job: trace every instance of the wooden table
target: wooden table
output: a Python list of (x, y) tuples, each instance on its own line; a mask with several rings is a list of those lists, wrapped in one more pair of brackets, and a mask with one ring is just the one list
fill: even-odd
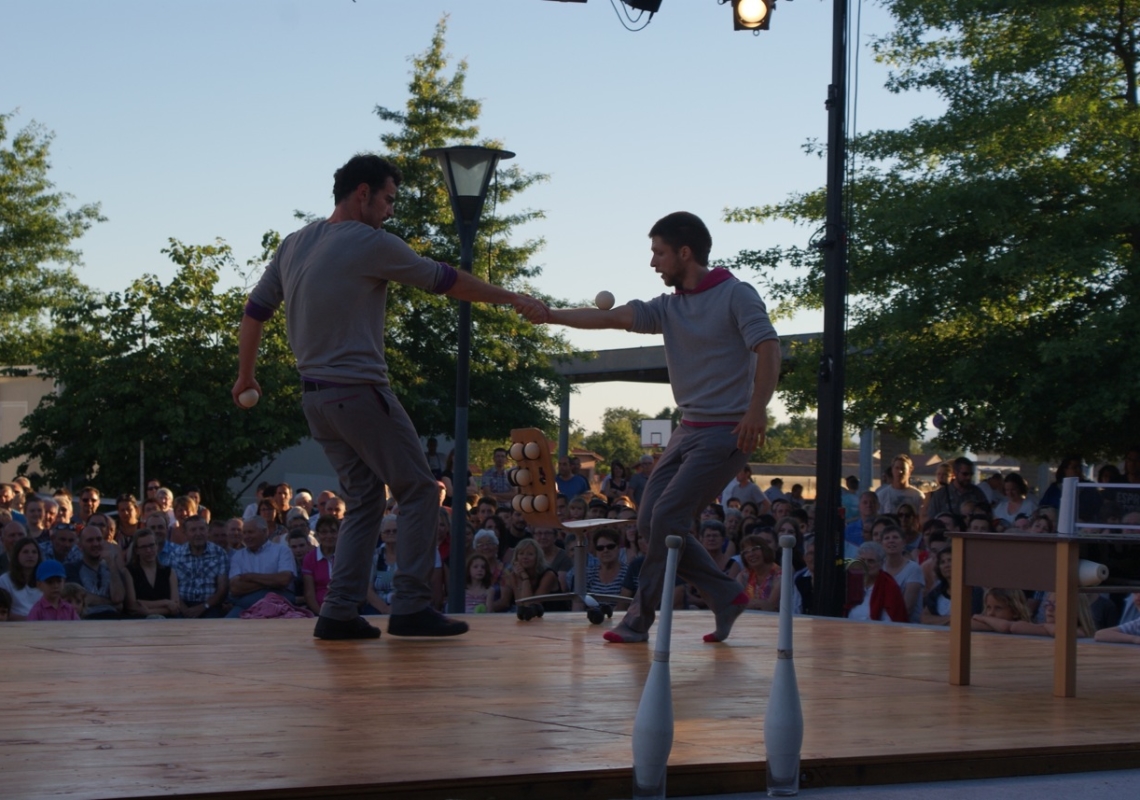
[(1089, 539), (1056, 534), (1007, 533), (948, 533), (952, 539), (953, 555), (951, 586), (951, 633), (950, 684), (964, 686), (970, 683), (971, 612), (971, 586), (1010, 588), (1056, 592), (1055, 614), (1056, 630), (1053, 673), (1053, 694), (1057, 697), (1074, 697), (1076, 692), (1076, 649), (1079, 543)]

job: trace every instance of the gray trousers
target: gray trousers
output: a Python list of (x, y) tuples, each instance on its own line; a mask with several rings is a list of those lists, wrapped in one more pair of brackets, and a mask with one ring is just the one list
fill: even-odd
[(667, 550), (665, 540), (668, 535), (681, 535), (684, 540), (678, 559), (678, 576), (700, 590), (712, 610), (716, 611), (727, 606), (743, 590), (739, 583), (726, 575), (692, 534), (691, 529), (700, 512), (710, 503), (747, 462), (747, 455), (736, 448), (737, 438), (731, 426), (693, 427), (680, 425), (674, 432), (665, 451), (653, 469), (643, 494), (637, 520), (639, 533), (650, 544), (639, 577), (637, 593), (623, 621), (632, 631), (648, 633), (661, 602)]
[(439, 507), (439, 488), (429, 469), (412, 422), (390, 388), (368, 384), (346, 388), (328, 388), (303, 394), (303, 407), (313, 438), (320, 444), (340, 479), (340, 495), (348, 507), (338, 537), (335, 562), (327, 595), (321, 609), (322, 616), (340, 620), (354, 620), (365, 600), (386, 502), (385, 485), (389, 486), (400, 507), (397, 534), (398, 570), (393, 582), (392, 614), (414, 613), (428, 606), (431, 600), (430, 577), (433, 570)]

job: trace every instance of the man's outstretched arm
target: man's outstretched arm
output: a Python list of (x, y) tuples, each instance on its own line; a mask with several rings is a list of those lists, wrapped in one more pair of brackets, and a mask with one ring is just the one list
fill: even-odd
[(518, 313), (533, 323), (542, 323), (547, 321), (549, 310), (543, 302), (531, 296), (514, 292), (491, 284), (473, 276), (469, 273), (457, 270), (455, 283), (443, 294), (462, 301), (512, 305)]
[(590, 308), (558, 309), (550, 309), (548, 323), (557, 324), (580, 329), (610, 329), (629, 330), (634, 322), (634, 312), (632, 307), (626, 304), (609, 310)]

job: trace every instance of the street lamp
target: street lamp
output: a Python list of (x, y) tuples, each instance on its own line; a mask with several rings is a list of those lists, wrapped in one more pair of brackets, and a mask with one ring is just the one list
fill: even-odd
[(769, 30), (770, 16), (775, 4), (775, 0), (732, 0), (734, 16), (734, 30)]
[[(514, 152), (471, 145), (426, 149), (422, 155), (436, 158), (439, 162), (450, 199), (461, 246), (461, 270), (470, 273), (472, 269), (474, 241), (489, 185), (499, 161), (514, 157)], [(468, 460), (468, 425), (471, 313), (470, 302), (459, 301), (456, 376), (456, 406), (454, 436), (454, 462), (450, 565), (450, 584), (448, 588), (448, 613), (463, 613), (465, 592), (466, 494)]]

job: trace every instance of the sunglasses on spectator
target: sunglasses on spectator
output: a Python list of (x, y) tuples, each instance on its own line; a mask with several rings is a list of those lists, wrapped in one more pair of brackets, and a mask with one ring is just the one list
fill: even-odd
[(617, 548), (617, 544), (600, 545), (596, 545), (596, 550), (601, 551), (606, 551), (613, 550)]

